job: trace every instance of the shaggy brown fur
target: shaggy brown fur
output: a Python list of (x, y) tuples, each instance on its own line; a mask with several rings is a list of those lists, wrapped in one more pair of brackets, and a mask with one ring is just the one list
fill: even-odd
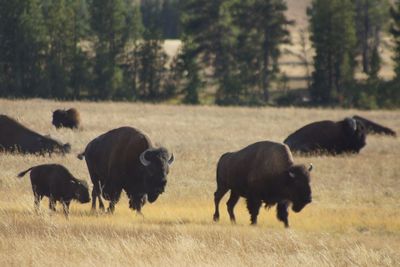
[(85, 150), (82, 154), (78, 155), (79, 160), (85, 157), (90, 176), (93, 183), (92, 200), (92, 209), (96, 209), (96, 197), (99, 201), (100, 209), (104, 209), (104, 205), (102, 201), (101, 196), (110, 201), (109, 211), (113, 213), (115, 204), (117, 203), (123, 189), (127, 193), (130, 207), (140, 213), (147, 196), (148, 202), (154, 202), (165, 189), (169, 167), (173, 160), (173, 156), (164, 148), (155, 148), (149, 138), (143, 133), (135, 128), (127, 127), (122, 127), (110, 131), (94, 139), (87, 145)]
[(45, 196), (49, 198), (49, 208), (54, 211), (55, 211), (56, 200), (63, 204), (64, 215), (68, 217), (69, 211), (69, 206), (72, 199), (77, 200), (81, 203), (85, 203), (90, 202), (90, 198), (87, 183), (74, 177), (64, 166), (57, 164), (46, 164), (32, 167), (18, 174), (18, 177), (23, 177), (26, 173), (30, 171), (30, 175), (34, 199), (35, 208), (39, 209), (40, 200)]
[(231, 189), (231, 194), (227, 204), (231, 221), (235, 222), (234, 207), (241, 196), (247, 198), (247, 204), (251, 217), (251, 223), (256, 224), (260, 205), (264, 202), (268, 207), (277, 204), (277, 217), (284, 223), (285, 227), (289, 227), (287, 209), (289, 204), (293, 204), (292, 208), (295, 212), (299, 212), (306, 205), (311, 202), (311, 191), (309, 183), (310, 176), (309, 171), (304, 165), (294, 165), (291, 153), (288, 147), (283, 144), (267, 141), (263, 141), (248, 146), (236, 152), (223, 154), (218, 162), (217, 171), (217, 189), (214, 195), (215, 207), (214, 219), (216, 222), (219, 218), (219, 202), (226, 193)]
[(0, 151), (15, 152), (36, 154), (37, 153), (43, 155), (46, 153), (62, 153), (62, 154), (70, 152), (71, 147), (68, 143), (64, 145), (57, 141), (45, 136), (43, 136), (27, 128), (18, 122), (13, 119), (9, 117), (4, 115), (0, 115)]
[(350, 118), (346, 118), (343, 120), (335, 122), (329, 120), (314, 122), (304, 126), (288, 136), (284, 141), (290, 148), (292, 152), (309, 153), (314, 154), (325, 153), (329, 154), (354, 153), (358, 153), (366, 145), (366, 132), (364, 124), (357, 120)]
[(57, 128), (65, 127), (67, 128), (76, 129), (80, 127), (80, 123), (81, 123), (80, 119), (80, 115), (78, 111), (74, 108), (71, 108), (67, 110), (61, 110), (59, 109), (54, 111), (53, 114), (52, 124)]

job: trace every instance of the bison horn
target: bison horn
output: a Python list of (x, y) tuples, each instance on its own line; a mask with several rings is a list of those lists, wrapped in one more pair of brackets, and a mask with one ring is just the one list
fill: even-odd
[(295, 174), (293, 172), (289, 171), (289, 175), (291, 178), (295, 178)]
[(168, 164), (171, 165), (174, 161), (174, 155), (172, 152), (172, 154), (169, 160), (168, 159)]
[(149, 162), (145, 157), (145, 153), (146, 154), (148, 150), (146, 150), (140, 154), (140, 161), (144, 166), (148, 166), (150, 164), (150, 160)]
[(308, 171), (311, 172), (313, 168), (313, 164), (311, 163), (310, 163)]

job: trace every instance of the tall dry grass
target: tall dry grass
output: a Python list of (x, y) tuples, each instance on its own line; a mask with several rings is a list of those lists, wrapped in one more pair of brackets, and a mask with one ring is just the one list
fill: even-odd
[[(221, 223), (212, 223), (216, 162), (223, 152), (237, 150), (250, 143), (261, 140), (281, 141), (291, 132), (308, 122), (325, 119), (337, 120), (357, 113), (400, 131), (400, 111), (365, 111), (324, 109), (275, 108), (235, 108), (176, 106), (127, 103), (60, 102), (40, 100), (0, 100), (0, 113), (16, 118), (22, 123), (39, 132), (72, 144), (72, 153), (66, 156), (43, 157), (0, 154), (0, 266), (128, 266), (298, 266), (395, 266), (400, 264), (400, 159), (399, 139), (379, 136), (368, 136), (367, 146), (360, 154), (335, 157), (294, 157), (298, 163), (313, 162), (315, 167), (312, 174), (313, 202), (297, 215), (290, 211), (289, 220), (292, 227), (286, 231), (276, 218), (274, 209), (260, 211), (259, 226), (249, 226), (249, 218), (243, 200), (236, 206), (237, 226), (229, 223), (225, 205), (226, 197), (221, 203)], [(65, 220), (59, 205), (56, 213), (48, 212), (47, 201), (42, 201), (40, 214), (35, 214), (29, 178), (17, 179), (15, 174), (33, 165), (54, 162), (64, 164), (75, 176), (90, 181), (85, 163), (75, 158), (90, 140), (110, 129), (125, 125), (134, 126), (148, 133), (152, 140), (169, 148), (176, 155), (165, 193), (153, 204), (147, 204), (143, 209), (144, 217), (138, 216), (128, 208), (128, 202), (125, 195), (118, 204), (114, 215), (90, 213), (90, 204), (71, 203), (70, 220)], [(65, 129), (57, 130), (51, 126), (51, 112), (55, 108), (76, 107), (81, 113), (83, 130), (73, 131)]]

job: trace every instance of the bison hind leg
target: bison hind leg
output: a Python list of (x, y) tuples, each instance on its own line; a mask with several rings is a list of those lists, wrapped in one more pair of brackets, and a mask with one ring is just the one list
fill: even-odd
[(115, 210), (115, 207), (116, 201), (112, 200), (111, 202), (110, 200), (109, 206), (107, 210), (108, 213), (113, 214)]
[(42, 199), (42, 196), (36, 193), (34, 193), (34, 208), (36, 213), (38, 213), (41, 199)]
[(104, 204), (101, 198), (101, 192), (102, 190), (101, 185), (99, 180), (97, 183), (93, 183), (92, 196), (92, 207), (91, 209), (93, 213), (96, 209), (96, 198), (98, 198), (99, 202), (99, 209), (104, 212), (105, 208), (104, 209)]
[(234, 208), (238, 201), (240, 197), (237, 193), (231, 190), (231, 194), (229, 199), (227, 203), (227, 207), (231, 222), (233, 223), (237, 222), (236, 221), (234, 213)]
[(219, 204), (224, 195), (226, 194), (229, 189), (225, 188), (218, 187), (216, 193), (215, 191), (214, 196), (215, 212), (213, 216), (213, 220), (217, 222), (218, 221), (220, 216), (219, 211)]
[(284, 224), (286, 229), (287, 228), (289, 227), (288, 218), (288, 212), (287, 207), (288, 209), (288, 204), (286, 202), (282, 202), (277, 204), (277, 216), (278, 220), (282, 221)]

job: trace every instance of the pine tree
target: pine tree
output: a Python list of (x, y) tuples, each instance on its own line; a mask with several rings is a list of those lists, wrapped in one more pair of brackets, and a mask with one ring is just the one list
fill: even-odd
[(400, 82), (400, 1), (397, 1), (396, 6), (392, 8), (391, 7), (392, 26), (391, 24), (390, 32), (393, 37), (394, 41), (394, 56), (393, 58), (395, 66), (394, 65), (395, 79)]
[(281, 0), (246, 0), (244, 1), (239, 1), (233, 6), (234, 12), (234, 20), (240, 31), (239, 38), (239, 45), (238, 50), (245, 63), (244, 68), (253, 67), (249, 69), (253, 73), (259, 73), (259, 75), (251, 79), (257, 81), (257, 86), (261, 88), (263, 101), (268, 102), (269, 98), (269, 89), (272, 76), (279, 70), (277, 64), (280, 54), (279, 46), (284, 43), (289, 43), (289, 33), (285, 26), (293, 23), (286, 18), (285, 13), (287, 9), (286, 3)]
[[(236, 70), (234, 58), (235, 53), (233, 52), (235, 39), (231, 21), (232, 17), (230, 12), (233, 1), (221, 0), (215, 1), (197, 0), (191, 0), (184, 3), (182, 15), (182, 25), (185, 38), (183, 42), (189, 42), (190, 50), (189, 56), (193, 57), (193, 59), (185, 58), (190, 62), (198, 64), (200, 68), (209, 68), (213, 70), (212, 77), (217, 84), (216, 104), (237, 104), (240, 102), (241, 90), (243, 88), (235, 83), (236, 75)], [(196, 82), (190, 87), (192, 91), (198, 91), (203, 83), (201, 80)], [(198, 68), (191, 68), (192, 73), (191, 77), (200, 78), (199, 74), (193, 73)], [(195, 89), (194, 85), (199, 87)]]
[(2, 1), (0, 11), (0, 75), (0, 95), (7, 96), (37, 96), (43, 84), (43, 77), (42, 73), (45, 63), (45, 58), (43, 53), (46, 49), (47, 45), (46, 40), (46, 29), (44, 25), (42, 13), (39, 0), (17, 0), (13, 1)]
[(90, 74), (89, 70), (90, 66), (88, 52), (82, 49), (82, 42), (86, 41), (90, 34), (89, 15), (88, 4), (86, 0), (68, 0), (68, 2), (73, 11), (72, 20), (72, 68), (70, 72), (70, 82), (69, 84), (73, 91), (73, 98), (80, 98), (81, 94), (81, 91), (89, 86)]
[(51, 1), (44, 6), (44, 17), (49, 42), (46, 51), (46, 68), (45, 72), (46, 76), (46, 86), (44, 86), (42, 94), (47, 97), (63, 98), (72, 93), (73, 92), (68, 92), (70, 84), (71, 70), (73, 67), (73, 55), (76, 45), (74, 42), (74, 25), (71, 19), (74, 15), (74, 11), (71, 5), (64, 0), (58, 0), (56, 1)]
[(314, 102), (319, 103), (327, 103), (343, 99), (343, 95), (354, 79), (354, 75), (356, 48), (356, 39), (353, 4), (351, 0), (333, 0), (329, 1), (321, 0), (313, 0), (311, 7), (307, 10), (310, 20), (311, 36), (311, 40), (315, 49), (313, 79), (310, 93)]
[(164, 80), (165, 80), (167, 70), (166, 65), (168, 58), (163, 48), (162, 25), (161, 26), (162, 2), (159, 0), (152, 0), (150, 1), (142, 1), (143, 23), (146, 28), (144, 30), (142, 43), (140, 44), (137, 55), (139, 61), (138, 68), (138, 83), (137, 94), (140, 99), (155, 101), (158, 101), (166, 97), (165, 86)]
[(95, 77), (94, 84), (94, 88), (96, 92), (96, 96), (102, 99), (109, 99), (113, 97), (117, 91), (122, 89), (124, 79), (122, 70), (117, 61), (119, 56), (123, 53), (130, 36), (130, 28), (127, 24), (127, 15), (126, 10), (130, 10), (128, 9), (124, 0), (100, 0), (94, 1), (90, 4), (91, 21), (90, 22), (92, 30), (95, 36), (95, 48), (96, 56), (94, 66), (94, 73)]
[(389, 21), (389, 4), (387, 0), (355, 0), (356, 20), (355, 18), (357, 35), (358, 51), (362, 57), (362, 67), (364, 72), (368, 74), (371, 73), (372, 56), (379, 56), (379, 54), (374, 54), (379, 47), (381, 42), (381, 33), (385, 28)]

